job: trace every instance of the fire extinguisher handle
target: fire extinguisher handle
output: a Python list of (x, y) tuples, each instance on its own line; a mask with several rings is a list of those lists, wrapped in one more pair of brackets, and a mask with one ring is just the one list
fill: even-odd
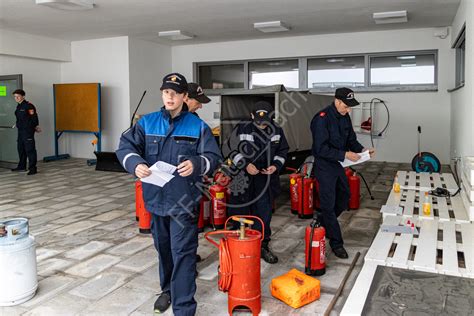
[(235, 216), (229, 217), (226, 221), (224, 225), (224, 227), (227, 227), (227, 224), (230, 219), (235, 220), (234, 217), (237, 218), (252, 218), (257, 220), (261, 223), (262, 231), (262, 235), (261, 239), (263, 242), (264, 237), (265, 227), (263, 222), (259, 217), (251, 215), (238, 215), (240, 216)]

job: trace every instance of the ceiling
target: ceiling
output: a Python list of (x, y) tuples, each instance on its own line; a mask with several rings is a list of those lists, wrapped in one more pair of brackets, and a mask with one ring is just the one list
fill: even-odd
[[(87, 11), (63, 11), (37, 5), (34, 0), (0, 0), (0, 28), (72, 41), (99, 38), (121, 36), (131, 36), (164, 44), (177, 45), (222, 41), (333, 33), (446, 26), (451, 25), (461, 0), (95, 0), (95, 9)], [(371, 17), (373, 12), (407, 10), (409, 23), (376, 25)], [(291, 26), (291, 30), (287, 32), (265, 34), (253, 29), (253, 23), (280, 20)], [(156, 37), (158, 32), (178, 29), (196, 35), (194, 39), (182, 41), (170, 41)]]

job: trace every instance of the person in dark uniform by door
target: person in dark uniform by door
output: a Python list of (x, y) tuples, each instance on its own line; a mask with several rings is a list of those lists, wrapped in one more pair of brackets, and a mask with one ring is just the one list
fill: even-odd
[(15, 100), (18, 104), (15, 111), (16, 121), (15, 127), (18, 129), (17, 148), (19, 157), (19, 162), (16, 168), (12, 169), (12, 171), (26, 171), (27, 158), (28, 160), (28, 175), (33, 175), (37, 173), (37, 155), (34, 136), (36, 132), (40, 132), (39, 121), (37, 112), (35, 106), (28, 101), (25, 100), (25, 91), (21, 89), (17, 89), (12, 93)]
[[(314, 174), (319, 183), (320, 205), (321, 212), (314, 214), (325, 228), (329, 239), (331, 248), (335, 255), (340, 258), (348, 258), (348, 254), (344, 248), (341, 230), (337, 218), (348, 206), (350, 195), (348, 181), (343, 168), (340, 163), (346, 159), (356, 161), (360, 159), (360, 153), (366, 150), (358, 141), (349, 115), (351, 108), (360, 103), (355, 99), (353, 90), (346, 88), (340, 88), (336, 90), (334, 102), (315, 115), (311, 123), (311, 128), (313, 140), (312, 153), (315, 159)], [(376, 151), (370, 147), (369, 152), (372, 157)]]
[[(280, 192), (279, 172), (284, 166), (289, 148), (283, 129), (272, 120), (273, 109), (271, 104), (265, 101), (260, 101), (255, 104), (251, 114), (252, 121), (241, 123), (237, 130), (238, 146), (232, 150), (228, 158), (228, 163), (230, 167), (225, 173), (230, 174), (232, 178), (228, 215), (253, 215), (258, 217), (264, 222), (264, 239), (262, 243), (261, 256), (263, 260), (271, 264), (278, 263), (278, 258), (269, 248), (271, 233), (270, 223), (272, 216), (272, 206), (274, 200)], [(259, 221), (255, 221), (254, 228), (261, 231), (261, 225)], [(235, 183), (249, 184), (245, 187), (238, 188)]]

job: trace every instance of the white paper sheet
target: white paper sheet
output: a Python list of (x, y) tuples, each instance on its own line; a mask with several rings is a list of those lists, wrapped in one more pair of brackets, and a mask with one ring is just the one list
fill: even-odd
[(367, 161), (370, 160), (370, 155), (368, 150), (358, 154), (362, 157), (357, 161), (352, 161), (346, 158), (343, 162), (340, 162), (341, 164), (344, 168), (359, 164)]
[(393, 206), (383, 205), (381, 209), (381, 212), (386, 214), (395, 215), (402, 215), (403, 211), (403, 207), (399, 206)]
[(149, 183), (157, 186), (162, 187), (174, 178), (173, 174), (176, 170), (176, 166), (160, 161), (159, 161), (149, 168), (152, 173), (150, 176), (141, 179), (142, 182)]

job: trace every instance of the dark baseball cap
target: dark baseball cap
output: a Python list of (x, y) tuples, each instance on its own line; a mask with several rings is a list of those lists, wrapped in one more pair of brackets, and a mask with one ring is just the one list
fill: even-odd
[(335, 94), (335, 98), (340, 100), (346, 104), (347, 106), (352, 107), (359, 105), (360, 103), (355, 99), (353, 90), (352, 90), (348, 88), (345, 87), (341, 88), (337, 88)]
[(167, 89), (171, 89), (178, 93), (183, 93), (188, 91), (188, 84), (186, 78), (182, 75), (178, 73), (172, 73), (167, 75), (163, 78), (163, 80), (162, 85), (160, 89), (161, 90)]
[(260, 101), (256, 102), (253, 108), (252, 113), (254, 116), (254, 122), (258, 124), (267, 123), (268, 123), (272, 121), (271, 116), (274, 110), (270, 103), (266, 101)]
[(206, 96), (203, 91), (202, 87), (200, 86), (196, 83), (192, 82), (188, 83), (188, 97), (194, 99), (203, 104), (209, 103), (212, 100)]

